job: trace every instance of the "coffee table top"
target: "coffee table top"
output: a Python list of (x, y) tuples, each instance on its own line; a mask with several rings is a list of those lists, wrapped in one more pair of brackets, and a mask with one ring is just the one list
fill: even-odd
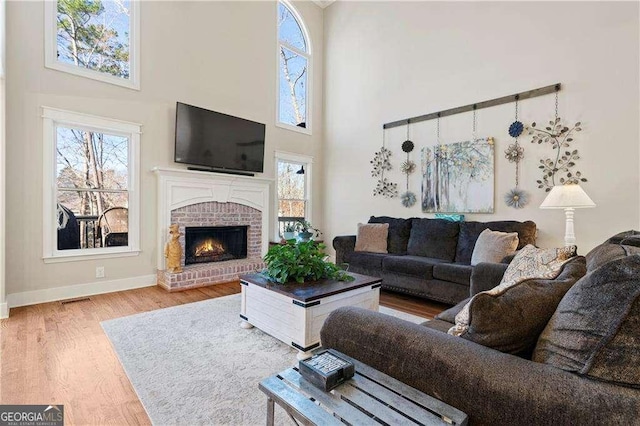
[(259, 385), (260, 390), (290, 414), (304, 424), (328, 425), (332, 424), (341, 425), (343, 419), (347, 424), (358, 425), (378, 424), (374, 418), (387, 424), (438, 425), (468, 425), (468, 417), (465, 413), (445, 403), (337, 351), (331, 350), (335, 355), (355, 363), (355, 376), (329, 392), (325, 392), (305, 380), (298, 372), (296, 368), (291, 368), (263, 380)]
[(373, 277), (355, 273), (348, 273), (356, 279), (353, 281), (321, 280), (299, 284), (298, 283), (278, 284), (270, 281), (263, 275), (254, 273), (240, 276), (241, 282), (253, 284), (276, 292), (302, 302), (308, 302), (363, 287), (381, 283), (381, 278)]

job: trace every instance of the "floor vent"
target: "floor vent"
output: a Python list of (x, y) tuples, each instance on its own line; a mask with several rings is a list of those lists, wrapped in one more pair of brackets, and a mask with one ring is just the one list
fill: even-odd
[(66, 304), (78, 302), (89, 301), (90, 299), (89, 297), (85, 297), (83, 298), (71, 299), (62, 301), (59, 303), (63, 304)]

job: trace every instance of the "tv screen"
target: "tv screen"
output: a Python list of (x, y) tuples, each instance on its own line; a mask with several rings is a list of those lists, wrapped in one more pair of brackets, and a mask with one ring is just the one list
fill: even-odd
[(183, 163), (215, 169), (223, 169), (252, 172), (263, 172), (265, 137), (265, 125), (260, 123), (177, 102), (176, 113), (175, 162)]

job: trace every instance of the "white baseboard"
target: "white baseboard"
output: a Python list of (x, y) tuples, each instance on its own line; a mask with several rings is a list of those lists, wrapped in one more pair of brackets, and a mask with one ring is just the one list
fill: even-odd
[(157, 276), (154, 274), (115, 280), (103, 281), (99, 281), (83, 284), (73, 285), (62, 287), (8, 294), (6, 304), (10, 308), (50, 302), (55, 301), (89, 296), (151, 286), (156, 284)]
[(3, 302), (5, 303), (0, 303), (0, 319), (3, 319), (8, 318), (9, 314), (9, 311), (7, 302)]

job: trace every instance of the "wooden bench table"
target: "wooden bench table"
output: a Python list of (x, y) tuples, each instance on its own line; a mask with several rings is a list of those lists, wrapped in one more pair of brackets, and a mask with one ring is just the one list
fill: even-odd
[(337, 351), (331, 350), (335, 355), (353, 362), (355, 366), (355, 376), (329, 392), (325, 392), (308, 382), (298, 373), (297, 368), (291, 368), (264, 380), (259, 385), (259, 389), (267, 395), (267, 426), (273, 425), (274, 415), (274, 403), (278, 404), (293, 418), (305, 425), (370, 425), (374, 424), (405, 425), (468, 425), (468, 417), (465, 413), (438, 400), (364, 364)]

